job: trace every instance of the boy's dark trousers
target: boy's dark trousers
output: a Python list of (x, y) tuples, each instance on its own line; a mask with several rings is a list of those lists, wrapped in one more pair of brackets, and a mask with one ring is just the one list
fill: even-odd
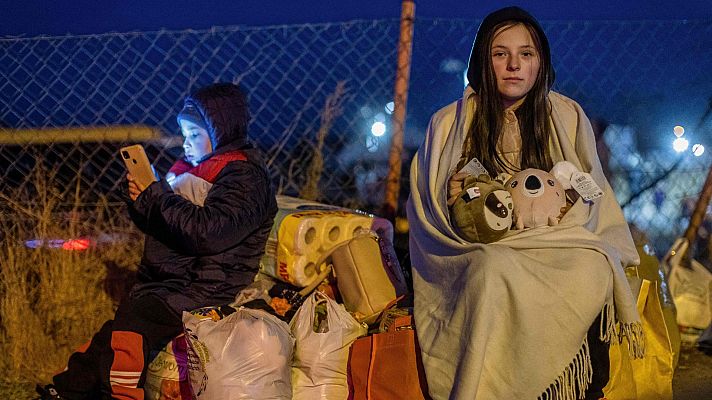
[(71, 356), (67, 368), (52, 379), (60, 395), (68, 400), (91, 399), (116, 399), (125, 400), (144, 399), (143, 384), (145, 380), (145, 370), (151, 360), (149, 356), (162, 348), (171, 340), (182, 332), (183, 326), (180, 316), (166, 305), (159, 297), (152, 295), (145, 295), (139, 298), (128, 298), (117, 309), (114, 320), (108, 320), (85, 347)]

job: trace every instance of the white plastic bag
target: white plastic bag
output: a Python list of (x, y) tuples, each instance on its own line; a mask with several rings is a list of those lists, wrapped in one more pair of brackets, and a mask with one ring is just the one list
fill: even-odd
[(187, 312), (183, 312), (183, 321), (188, 342), (188, 363), (190, 379), (194, 397), (199, 400), (262, 400), (291, 399), (291, 387), (290, 368), (294, 345), (294, 339), (287, 324), (265, 311), (242, 308), (218, 321), (200, 318)]
[(686, 238), (678, 238), (664, 258), (663, 263), (668, 270), (669, 287), (676, 309), (678, 325), (700, 329), (705, 329), (712, 320), (712, 274), (701, 264), (694, 259), (690, 259), (690, 268), (682, 266), (681, 259), (687, 250), (688, 244)]
[(669, 278), (669, 285), (671, 294), (677, 310), (677, 321), (679, 325), (699, 329), (704, 329), (709, 325), (712, 320), (712, 274), (701, 264), (695, 260), (690, 260), (690, 269), (677, 265), (673, 266)]
[[(346, 311), (344, 307), (319, 291), (314, 291), (304, 302), (290, 323), (290, 328), (296, 340), (296, 346), (292, 371), (293, 400), (331, 400), (346, 399), (348, 395), (347, 374), (347, 365), (350, 347), (354, 340), (366, 334), (366, 327), (360, 324)], [(326, 317), (319, 325), (322, 332), (315, 332), (314, 326), (317, 315), (315, 309), (320, 303), (325, 305)]]

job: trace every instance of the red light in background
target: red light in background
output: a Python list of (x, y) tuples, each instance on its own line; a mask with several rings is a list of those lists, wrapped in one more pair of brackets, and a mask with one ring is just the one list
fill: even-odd
[(75, 251), (80, 251), (87, 250), (92, 244), (92, 240), (84, 238), (79, 239), (70, 239), (65, 241), (62, 245), (62, 249), (66, 250)]

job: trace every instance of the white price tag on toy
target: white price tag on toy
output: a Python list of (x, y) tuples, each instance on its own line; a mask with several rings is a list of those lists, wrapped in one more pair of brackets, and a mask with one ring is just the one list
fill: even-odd
[(466, 190), (466, 192), (469, 197), (469, 201), (473, 200), (480, 197), (481, 195), (480, 188), (476, 186), (475, 187), (471, 187)]
[(603, 192), (593, 179), (589, 173), (574, 171), (571, 177), (571, 185), (581, 196), (586, 201), (590, 201), (599, 198), (603, 196)]
[(482, 174), (489, 174), (485, 168), (477, 158), (473, 158), (458, 172), (465, 172), (476, 177)]

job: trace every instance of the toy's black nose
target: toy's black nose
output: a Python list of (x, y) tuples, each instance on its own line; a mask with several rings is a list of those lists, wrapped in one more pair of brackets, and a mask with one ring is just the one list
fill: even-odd
[(537, 190), (541, 188), (542, 184), (540, 180), (537, 176), (533, 175), (531, 175), (526, 178), (525, 183), (525, 188), (528, 190)]

